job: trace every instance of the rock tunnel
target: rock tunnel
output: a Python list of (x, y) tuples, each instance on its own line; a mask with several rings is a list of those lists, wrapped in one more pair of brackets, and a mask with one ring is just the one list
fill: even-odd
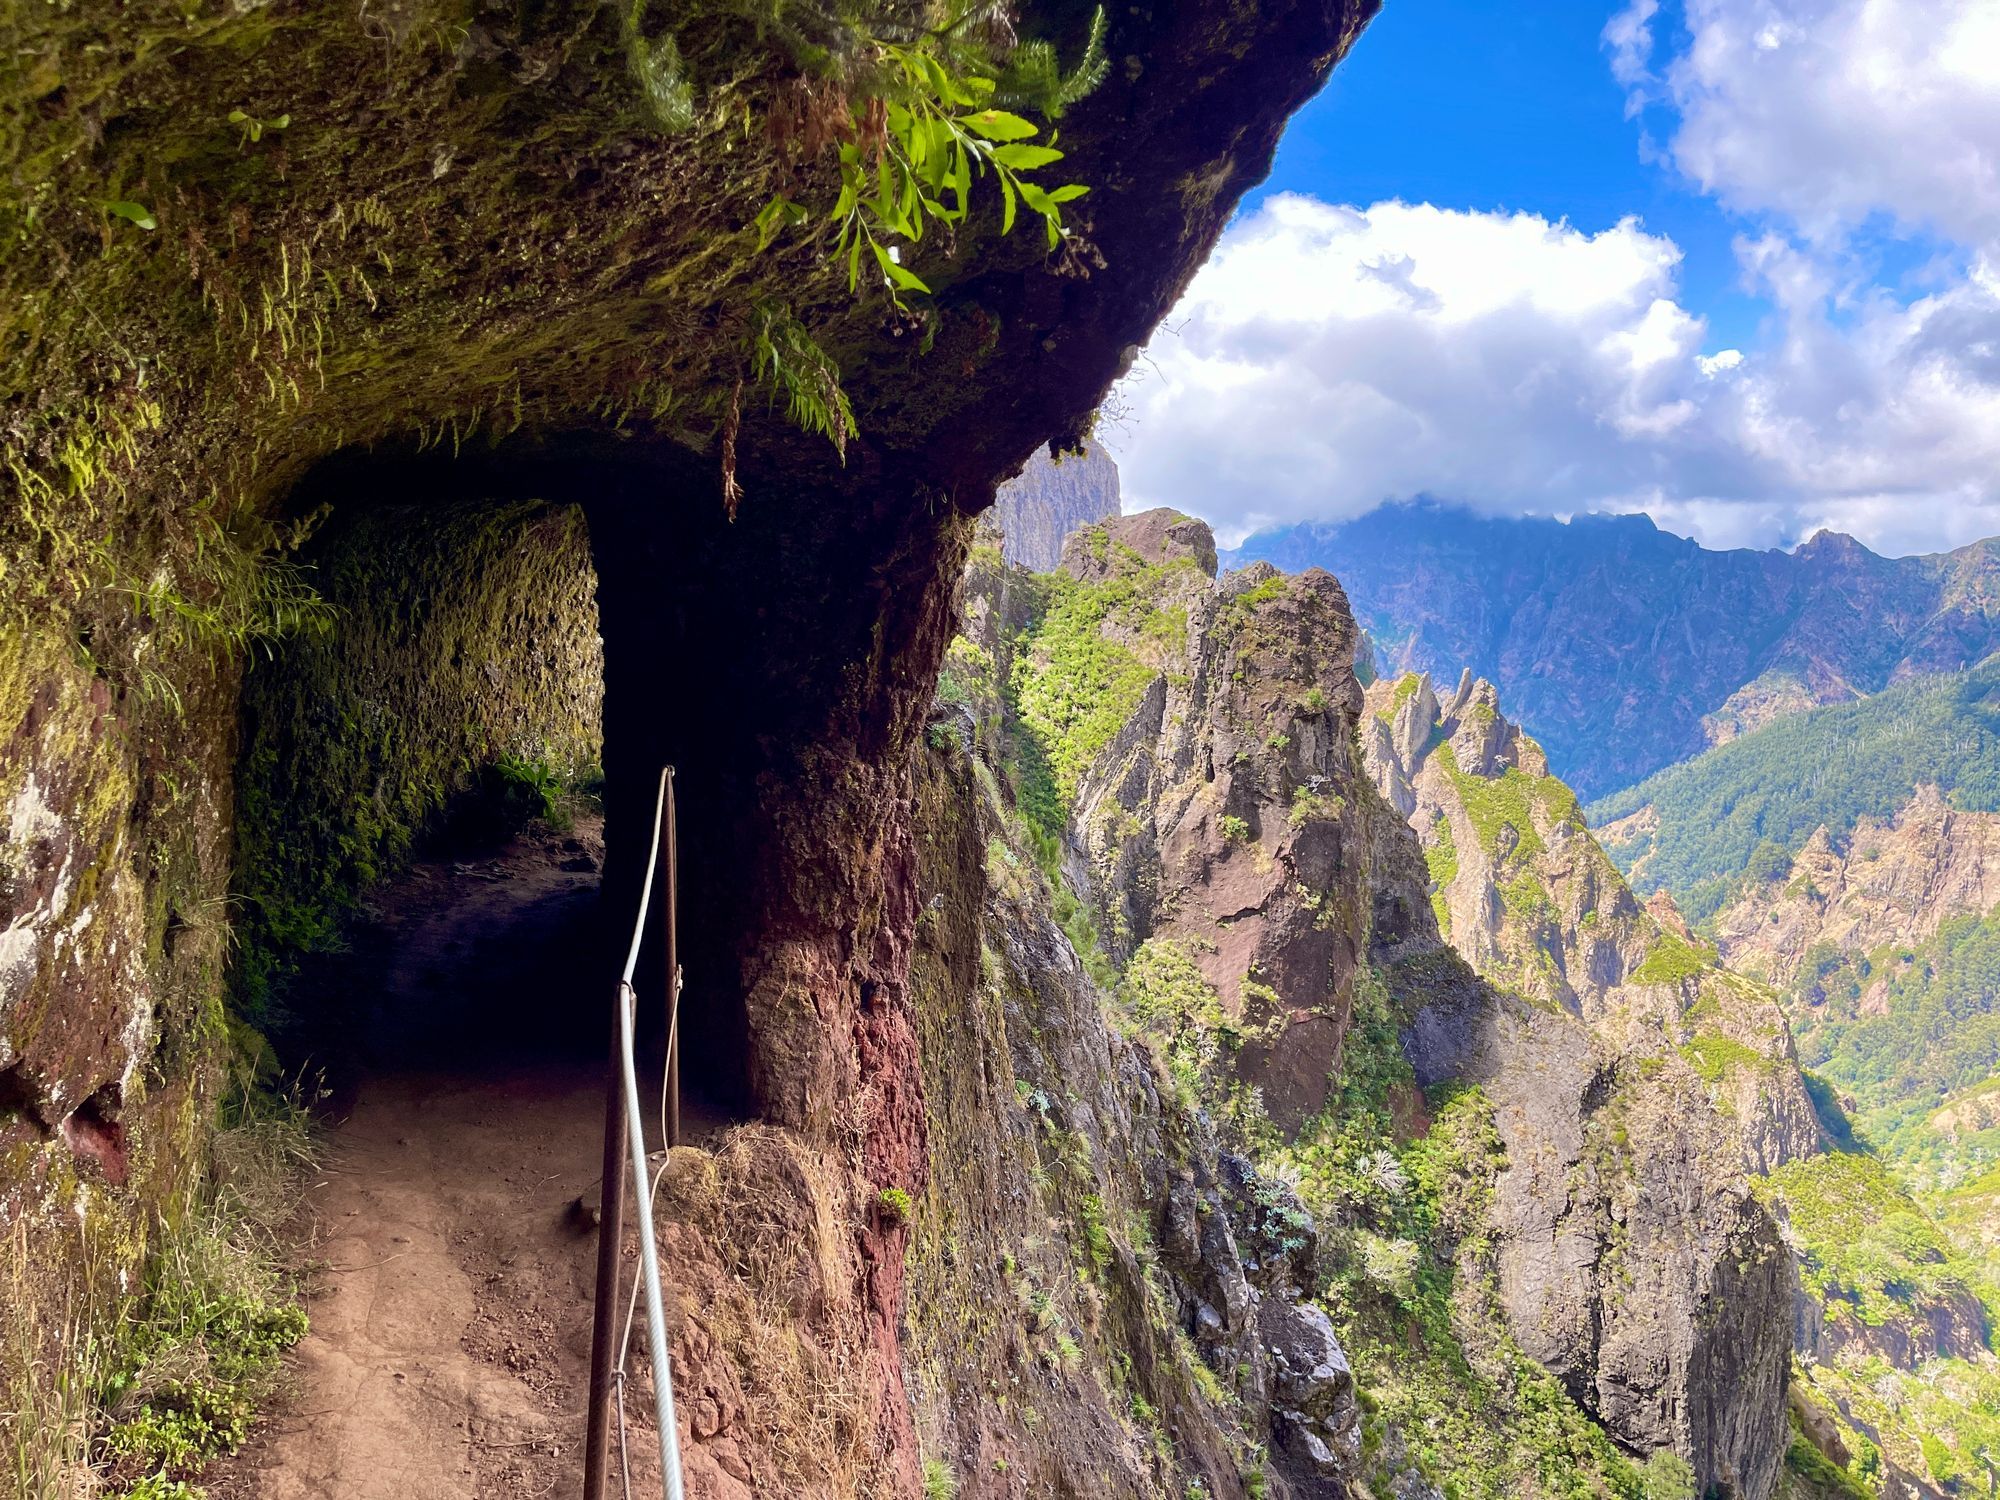
[[(455, 783), (425, 789), (426, 757), (448, 754), (453, 775), (490, 756), (515, 659), (453, 689), (478, 711), (448, 717), (370, 620), (410, 623), (440, 588), (536, 574), (500, 537), (587, 534), (590, 564), (563, 577), (594, 600), (601, 638), (606, 910), (630, 911), (655, 774), (679, 768), (690, 1059), (754, 1132), (738, 1179), (766, 1174), (824, 1255), (816, 1311), (855, 1320), (818, 1341), (866, 1350), (842, 1376), (884, 1494), (918, 1492), (900, 1348), (902, 1229), (876, 1214), (836, 1234), (828, 1203), (865, 1204), (870, 1185), (923, 1186), (925, 1124), (906, 982), (918, 911), (910, 765), (951, 628), (952, 582), (993, 488), (1044, 441), (1073, 442), (1269, 162), (1285, 118), (1322, 83), (1375, 8), (1370, 3), (1196, 4), (1114, 14), (1105, 82), (1063, 121), (1063, 148), (1090, 176), (1059, 255), (987, 207), (937, 252), (936, 295), (916, 314), (853, 282), (812, 234), (761, 247), (750, 226), (778, 188), (831, 203), (837, 168), (747, 120), (788, 118), (811, 79), (738, 7), (477, 7), (431, 0), (390, 7), (236, 6), (142, 23), (91, 0), (32, 18), (20, 50), (38, 61), (4, 92), (14, 153), (48, 180), (0, 215), (16, 254), (0, 266), (0, 455), (24, 503), (0, 508), (0, 803), (8, 810), (0, 978), (0, 1206), (11, 1283), (0, 1375), (34, 1392), (56, 1389), (74, 1316), (115, 1320), (156, 1227), (200, 1176), (232, 1032), (226, 996), (329, 940), (324, 913), (410, 852)], [(359, 568), (348, 636), (270, 644), (236, 606), (267, 561), (272, 526), (324, 514), (302, 561)], [(774, 296), (836, 365), (855, 420), (840, 449), (800, 427), (753, 377), (758, 320)], [(648, 113), (646, 57), (677, 55), (737, 104), (674, 127)], [(725, 1264), (731, 1202), (719, 1198), (678, 1221), (689, 1274)], [(1020, 30), (1076, 56), (1094, 6), (1023, 5)], [(367, 748), (389, 744), (384, 695), (404, 694), (401, 792)], [(573, 683), (541, 705), (581, 745), (592, 705)]]
[[(777, 474), (733, 520), (726, 513), (713, 460), (680, 448), (577, 436), (522, 454), (341, 453), (316, 467), (286, 501), (317, 528), (300, 558), (332, 606), (324, 640), (291, 645), (246, 672), (238, 781), (238, 869), (278, 889), (248, 892), (249, 925), (277, 949), (309, 949), (330, 912), (312, 903), (352, 899), (411, 850), (479, 851), (482, 784), (496, 758), (536, 762), (573, 779), (600, 764), (607, 854), (600, 924), (566, 937), (568, 982), (551, 991), (544, 1015), (517, 1005), (505, 1020), (564, 1041), (601, 1036), (643, 865), (660, 767), (677, 768), (684, 1074), (723, 1117), (824, 1126), (828, 1101), (851, 1093), (807, 994), (839, 976), (859, 1015), (893, 1012), (895, 897), (885, 877), (896, 853), (897, 773), (927, 707), (925, 684), (948, 635), (948, 604), (936, 585), (961, 563), (968, 523), (948, 518), (914, 547), (899, 506), (869, 514), (846, 497)], [(338, 996), (319, 985), (316, 1001), (279, 1002), (278, 1028), (306, 1050), (345, 1027)], [(658, 996), (656, 938), (648, 935), (640, 983)], [(294, 968), (298, 954), (276, 950), (249, 964)], [(333, 1015), (293, 1013), (330, 1003)]]

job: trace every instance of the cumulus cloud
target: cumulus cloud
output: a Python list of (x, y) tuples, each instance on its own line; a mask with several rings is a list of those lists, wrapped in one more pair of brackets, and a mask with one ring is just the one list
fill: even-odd
[[(2000, 4), (1993, 0), (1629, 0), (1602, 30), (1604, 54), (1646, 136), (1641, 149), (1712, 196), (1742, 223), (1734, 248), (1745, 286), (1773, 309), (1763, 333), (1742, 347), (1718, 347), (1679, 289), (1677, 246), (1631, 218), (1605, 227), (1390, 202), (1359, 208), (1279, 196), (1234, 225), (1128, 386), (1127, 496), (1207, 514), (1227, 538), (1282, 521), (1349, 517), (1384, 501), (1426, 493), (1509, 514), (1645, 509), (1662, 524), (1716, 545), (1778, 545), (1830, 525), (1892, 552), (1933, 548), (2000, 531)], [(1886, 238), (1912, 240), (1929, 261), (1888, 286), (1877, 277)]]
[(2000, 248), (2000, 7), (1987, 0), (1686, 0), (1667, 57), (1654, 58), (1665, 32), (1657, 0), (1634, 0), (1605, 27), (1603, 39), (1614, 75), (1628, 88), (1634, 109), (1663, 103), (1678, 117), (1665, 150), (1679, 170), (1734, 211), (1780, 215), (1808, 242), (1827, 246), (1883, 215), (1904, 231), (1928, 232), (1991, 254)]
[(1357, 209), (1281, 194), (1235, 224), (1125, 388), (1131, 427), (1120, 447), (1129, 504), (1171, 504), (1211, 518), (1227, 541), (1272, 523), (1352, 516), (1386, 500), (1426, 493), (1509, 514), (1641, 509), (1714, 545), (1771, 544), (1829, 524), (1897, 552), (1959, 541), (2000, 513), (2000, 282), (1983, 268), (1911, 303), (1840, 283), (1782, 237), (1745, 239), (1738, 251), (1782, 309), (1783, 333), (1768, 350), (1707, 349), (1705, 323), (1679, 302), (1677, 246), (1629, 219), (1593, 232), (1526, 214), (1467, 212), (1393, 202)]

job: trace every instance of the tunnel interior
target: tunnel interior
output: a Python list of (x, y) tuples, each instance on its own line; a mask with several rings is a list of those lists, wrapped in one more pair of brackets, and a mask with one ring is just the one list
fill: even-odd
[[(338, 1079), (408, 1067), (462, 1070), (541, 1059), (564, 1063), (603, 1056), (637, 892), (630, 877), (605, 879), (607, 829), (651, 820), (652, 797), (608, 785), (605, 725), (605, 605), (582, 486), (485, 491), (478, 476), (420, 464), (344, 461), (302, 486), (297, 512), (315, 523), (296, 565), (326, 606), (321, 618), (246, 672), (242, 699), (236, 870), (246, 935), (237, 966), (236, 1000), (288, 1067), (325, 1067)], [(746, 1110), (742, 1006), (725, 945), (714, 942), (718, 902), (707, 878), (729, 794), (694, 765), (681, 769), (684, 958), (683, 1063), (698, 1113), (739, 1118)], [(665, 970), (654, 921), (638, 972), (644, 1044), (658, 1052)], [(692, 706), (705, 719), (732, 711)]]
[[(282, 1061), (368, 1052), (379, 1066), (407, 1050), (595, 1054), (605, 1045), (614, 982), (630, 937), (661, 766), (676, 768), (682, 1084), (713, 1117), (742, 1120), (764, 1113), (746, 999), (759, 946), (803, 921), (797, 907), (845, 881), (856, 838), (852, 766), (891, 755), (929, 703), (922, 636), (939, 630), (937, 576), (955, 565), (950, 528), (911, 508), (907, 486), (780, 454), (744, 467), (745, 501), (734, 516), (724, 504), (713, 454), (591, 435), (521, 453), (345, 452), (321, 463), (293, 492), (291, 513), (322, 520), (297, 559), (331, 610), (326, 630), (288, 642), (245, 675), (238, 771), (236, 869), (242, 941), (234, 991), (244, 1016), (273, 1037)], [(396, 955), (400, 874), (415, 864), (475, 881), (522, 828), (523, 778), (556, 777), (571, 807), (603, 810), (602, 880), (592, 902), (554, 891), (522, 908), (517, 930), (478, 926), (463, 945), (469, 1011), (423, 1025), (370, 1008)], [(642, 1040), (659, 1052), (666, 977), (654, 923), (638, 962)], [(528, 831), (545, 862), (582, 861), (586, 839), (541, 821)], [(846, 795), (846, 827), (831, 810)]]

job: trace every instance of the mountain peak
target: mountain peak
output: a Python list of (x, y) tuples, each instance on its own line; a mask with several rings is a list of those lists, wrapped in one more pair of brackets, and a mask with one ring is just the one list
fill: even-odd
[(1803, 561), (1816, 562), (1871, 559), (1877, 555), (1851, 535), (1828, 528), (1820, 528), (1795, 550), (1792, 556)]

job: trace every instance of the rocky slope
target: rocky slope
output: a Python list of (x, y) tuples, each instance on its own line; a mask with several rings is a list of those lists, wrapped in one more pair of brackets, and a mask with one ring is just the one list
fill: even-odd
[[(1863, 954), (1893, 945), (1919, 944), (1952, 917), (1987, 914), (2000, 902), (2000, 814), (1954, 811), (1936, 787), (1926, 784), (1891, 819), (1864, 818), (1838, 840), (1822, 825), (1786, 869), (1747, 884), (1738, 897), (1716, 914), (1712, 927), (1727, 963), (1783, 987), (1794, 983), (1816, 947)], [(1879, 1005), (1879, 992), (1863, 1000)]]
[(1822, 1137), (1775, 994), (1723, 969), (1668, 904), (1643, 908), (1585, 826), (1575, 796), (1549, 769), (1539, 745), (1501, 713), (1496, 689), (1467, 671), (1442, 701), (1427, 674), (1412, 673), (1370, 688), (1361, 733), (1369, 771), (1386, 798), (1406, 815), (1424, 847), (1434, 907), (1449, 941), (1483, 976), (1530, 999), (1578, 1015), (1613, 1046), (1713, 1090), (1739, 1135), (1743, 1168), (1762, 1173), (1819, 1150)]
[(1265, 559), (1291, 571), (1321, 565), (1338, 573), (1354, 600), (1356, 616), (1381, 651), (1384, 675), (1414, 668), (1453, 678), (1466, 665), (1490, 679), (1548, 747), (1555, 771), (1588, 799), (1603, 796), (1664, 766), (1800, 708), (1868, 695), (1907, 675), (1960, 669), (2000, 647), (2000, 546), (1984, 542), (1939, 556), (1885, 559), (1843, 536), (1823, 532), (1793, 552), (1710, 551), (1659, 530), (1644, 516), (1585, 516), (1570, 522), (1490, 519), (1431, 502), (1383, 507), (1347, 524), (1299, 526), (1251, 538), (1230, 557), (1235, 564)]
[(909, 1352), (925, 1450), (949, 1470), (961, 1497), (1028, 1496), (1342, 1496), (1360, 1464), (1362, 1415), (1349, 1365), (1326, 1313), (1313, 1302), (1319, 1233), (1290, 1190), (1219, 1146), (1212, 1124), (1184, 1101), (1155, 1055), (1114, 1026), (1115, 1013), (1057, 919), (1058, 902), (1001, 790), (1006, 768), (990, 761), (963, 706), (942, 711), (920, 760), (917, 788), (922, 888), (932, 894), (912, 965), (933, 1171), (911, 1219), (912, 1305)]
[(1056, 456), (1046, 447), (1037, 450), (1019, 475), (1001, 485), (985, 522), (999, 531), (1006, 561), (1036, 571), (1049, 571), (1059, 563), (1064, 541), (1073, 531), (1119, 513), (1119, 473), (1114, 459), (1094, 438), (1087, 438), (1081, 452)]
[[(1650, 1053), (1562, 1008), (1515, 997), (1478, 978), (1439, 940), (1421, 844), (1370, 780), (1360, 750), (1365, 703), (1352, 666), (1358, 637), (1338, 582), (1254, 568), (1218, 580), (1207, 528), (1166, 511), (1120, 518), (1071, 537), (1060, 572), (1040, 579), (978, 554), (968, 577), (965, 631), (948, 656), (943, 696), (971, 711), (977, 742), (1010, 770), (1027, 845), (1059, 885), (1055, 911), (1126, 1028), (1146, 1040), (1175, 1090), (1257, 1161), (1295, 1183), (1320, 1232), (1319, 1292), (1378, 1417), (1350, 1479), (1405, 1486), (1437, 1482), (1466, 1494), (1543, 1493), (1551, 1473), (1597, 1472), (1614, 1489), (1641, 1483), (1627, 1451), (1668, 1475), (1684, 1461), (1700, 1483), (1761, 1500), (1775, 1485), (1783, 1452), (1793, 1262), (1743, 1175), (1746, 1149), (1782, 1157), (1789, 1143), (1731, 1119), (1737, 1103), (1659, 1033)], [(1699, 1012), (1703, 986), (1681, 974), (1649, 987), (1661, 1007)], [(1753, 1084), (1745, 1098), (1765, 1109), (1774, 1090)]]
[(2000, 1301), (2000, 1265), (1990, 1173), (2000, 1157), (2000, 1111), (1994, 1110), (1992, 1077), (2000, 1028), (1992, 1003), (2000, 930), (1993, 918), (2000, 818), (1953, 810), (1934, 787), (1924, 786), (1893, 819), (1863, 819), (1837, 840), (1823, 826), (1790, 864), (1777, 860), (1741, 883), (1737, 898), (1716, 915), (1713, 926), (1731, 962), (1767, 975), (1786, 989), (1801, 1054), (1839, 1094), (1870, 1154), (1848, 1152), (1786, 1167), (1771, 1182), (1805, 1266), (1798, 1350), (1805, 1382), (1849, 1447), (1884, 1474), (1883, 1493), (1942, 1496), (1977, 1468), (1983, 1446), (1994, 1441), (2000, 1386), (1990, 1308)]

